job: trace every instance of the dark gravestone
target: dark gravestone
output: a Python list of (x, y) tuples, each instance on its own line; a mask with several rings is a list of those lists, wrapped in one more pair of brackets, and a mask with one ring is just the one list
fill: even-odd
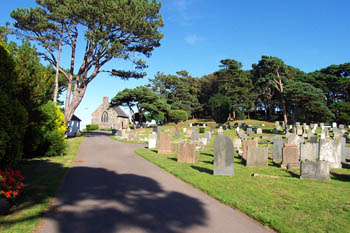
[(233, 144), (230, 138), (225, 135), (221, 134), (222, 135), (218, 135), (215, 139), (214, 146), (214, 175), (225, 175), (230, 176), (234, 175), (234, 156), (233, 152), (234, 152)]
[(206, 138), (209, 142), (211, 140), (211, 136), (210, 132), (206, 132), (205, 134), (204, 132), (204, 138)]
[(318, 141), (318, 137), (314, 136), (311, 136), (310, 138), (310, 142), (313, 143), (317, 143)]
[(329, 163), (326, 161), (322, 161), (318, 160), (316, 161), (303, 161), (301, 164), (300, 175), (301, 173), (300, 179), (309, 179), (326, 180), (330, 180), (330, 172)]
[(178, 130), (176, 130), (174, 135), (176, 136), (174, 137), (180, 137), (180, 131)]
[(161, 126), (157, 126), (156, 130), (157, 134), (160, 134), (161, 132)]
[(283, 145), (283, 141), (281, 136), (278, 136), (273, 139), (273, 147), (272, 154), (273, 160), (276, 160), (281, 161), (282, 159), (282, 153)]
[(247, 151), (248, 152), (247, 155), (246, 166), (262, 166), (267, 167), (268, 165), (268, 148), (266, 147), (261, 148), (252, 146), (248, 146)]

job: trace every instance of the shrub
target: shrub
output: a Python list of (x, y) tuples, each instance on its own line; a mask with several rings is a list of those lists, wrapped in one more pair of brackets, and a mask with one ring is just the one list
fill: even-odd
[(204, 133), (205, 132), (205, 128), (201, 128), (203, 127), (199, 128), (199, 133)]
[(99, 129), (99, 125), (95, 124), (89, 124), (87, 125), (86, 126), (87, 132), (92, 132), (90, 131), (98, 130)]
[(41, 112), (42, 122), (40, 129), (40, 141), (37, 152), (37, 156), (52, 156), (59, 155), (63, 154), (66, 146), (65, 141), (64, 135), (65, 129), (64, 116), (60, 109), (51, 101), (50, 101), (39, 108), (40, 112)]
[(228, 117), (231, 112), (232, 108), (231, 106), (231, 102), (229, 98), (220, 94), (216, 94), (210, 98), (209, 101), (209, 105), (212, 113), (212, 117), (216, 123), (224, 123), (227, 121)]
[(169, 115), (172, 121), (173, 121), (177, 124), (178, 122), (185, 121), (188, 119), (188, 113), (184, 110), (171, 110), (169, 113)]
[(0, 168), (15, 163), (22, 158), (23, 150), (23, 145), (22, 141), (25, 133), (28, 115), (25, 109), (18, 99), (16, 93), (17, 87), (16, 83), (18, 78), (18, 74), (14, 71), (15, 67), (14, 63), (5, 46), (0, 42), (0, 115)]

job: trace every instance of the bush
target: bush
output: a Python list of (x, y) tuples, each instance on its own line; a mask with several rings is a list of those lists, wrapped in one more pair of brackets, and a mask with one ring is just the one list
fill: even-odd
[(199, 133), (204, 133), (205, 132), (205, 128), (201, 128), (203, 127), (199, 128)]
[(65, 127), (64, 116), (60, 109), (51, 101), (50, 101), (39, 108), (42, 115), (43, 120), (40, 129), (41, 134), (40, 137), (40, 144), (39, 144), (36, 156), (51, 156), (60, 155), (64, 153), (66, 145), (64, 135), (65, 131)]
[(231, 112), (232, 108), (231, 106), (231, 102), (229, 98), (220, 94), (216, 94), (210, 98), (209, 101), (209, 105), (211, 109), (212, 115), (212, 117), (216, 123), (224, 123), (227, 121), (228, 117)]
[(0, 43), (0, 109), (1, 107), (0, 116), (0, 166), (4, 167), (15, 163), (22, 158), (23, 150), (23, 139), (26, 128), (27, 118), (28, 117), (27, 112), (16, 96), (16, 84), (18, 77), (16, 72), (14, 71), (15, 67), (14, 63), (5, 46)]
[(86, 125), (86, 128), (87, 132), (92, 132), (90, 131), (98, 130), (99, 129), (99, 125), (95, 124), (90, 124)]
[(178, 122), (185, 121), (188, 119), (188, 113), (184, 110), (171, 110), (169, 113), (169, 115), (172, 121), (173, 121), (177, 124)]

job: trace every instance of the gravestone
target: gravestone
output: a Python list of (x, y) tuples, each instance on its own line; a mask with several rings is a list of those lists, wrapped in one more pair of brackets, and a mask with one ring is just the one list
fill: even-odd
[(206, 140), (209, 141), (211, 140), (211, 133), (209, 132), (205, 132), (204, 134), (204, 138), (208, 139)]
[(330, 168), (342, 168), (341, 159), (341, 143), (339, 137), (338, 139), (332, 140), (326, 139), (322, 139), (320, 140), (319, 159), (320, 160), (328, 161), (329, 163)]
[(156, 148), (157, 140), (157, 135), (155, 134), (150, 134), (148, 140), (148, 149), (151, 149)]
[(298, 150), (298, 154), (300, 158), (300, 144), (304, 142), (304, 138), (294, 134), (292, 134), (292, 136), (291, 134), (289, 138), (288, 136), (288, 144), (293, 144), (297, 145)]
[(280, 130), (280, 125), (279, 121), (275, 121), (275, 129)]
[(161, 132), (161, 126), (157, 126), (156, 129), (157, 134), (160, 134)]
[(237, 135), (240, 131), (240, 128), (238, 126), (236, 129), (236, 130)]
[(196, 127), (194, 126), (191, 128), (193, 132), (196, 132)]
[(233, 144), (230, 138), (225, 135), (221, 134), (222, 135), (218, 135), (215, 139), (214, 146), (214, 175), (227, 175), (229, 176), (234, 175), (234, 159), (233, 148)]
[(241, 148), (242, 144), (242, 140), (238, 138), (234, 138), (233, 140), (233, 144), (234, 148)]
[(332, 123), (332, 128), (337, 128), (337, 123), (335, 122)]
[(206, 146), (208, 141), (207, 138), (203, 137), (204, 138), (199, 138), (199, 142), (203, 145), (205, 146), (205, 144)]
[(191, 124), (190, 122), (189, 127), (192, 127), (192, 123)]
[(348, 153), (346, 146), (346, 139), (344, 137), (340, 137), (341, 151), (341, 162), (345, 162), (344, 163), (346, 162), (347, 151)]
[(300, 167), (299, 156), (299, 151), (297, 146), (292, 144), (287, 144), (283, 149), (282, 158), (282, 162), (281, 167), (284, 168), (298, 168)]
[(199, 139), (199, 133), (197, 132), (193, 132), (192, 137), (193, 142), (194, 141), (198, 141)]
[(259, 148), (261, 147), (248, 146), (247, 149), (247, 155), (246, 166), (262, 166), (267, 167), (268, 165), (268, 149), (267, 147)]
[(174, 135), (176, 136), (174, 137), (180, 137), (180, 131), (178, 130), (176, 130)]
[(223, 134), (223, 128), (220, 126), (218, 130), (218, 134)]
[(262, 129), (261, 128), (257, 128), (256, 131), (257, 134), (262, 134)]
[(282, 153), (283, 145), (283, 141), (281, 136), (276, 136), (278, 137), (274, 138), (273, 143), (273, 147), (272, 154), (273, 160), (280, 160), (278, 161), (282, 160)]
[(259, 125), (256, 121), (253, 126), (254, 128), (258, 128), (259, 126)]
[(231, 128), (231, 126), (229, 122), (228, 122), (226, 126), (226, 127), (229, 131)]
[(183, 133), (186, 133), (187, 132), (187, 128), (183, 128)]
[(301, 136), (303, 134), (303, 130), (301, 126), (298, 126), (297, 129), (297, 135)]
[(310, 143), (318, 143), (318, 137), (314, 136), (311, 136), (310, 139)]
[(325, 139), (326, 137), (326, 136), (325, 132), (322, 131), (320, 135), (320, 139)]
[(196, 163), (197, 161), (196, 149), (196, 145), (191, 143), (185, 143), (183, 144), (179, 144), (178, 149), (178, 155), (177, 162), (182, 163)]
[(246, 161), (247, 155), (247, 147), (249, 146), (253, 147), (257, 147), (257, 141), (253, 140), (243, 140), (243, 152), (242, 156), (244, 160), (245, 159)]
[(325, 127), (324, 128), (324, 123), (320, 123), (320, 126), (323, 131)]
[(343, 124), (339, 124), (339, 129), (344, 129), (345, 128)]
[(330, 170), (329, 163), (326, 161), (322, 161), (319, 160), (315, 161), (305, 161), (301, 163), (300, 175), (301, 173), (300, 179), (309, 179), (326, 180), (330, 180)]
[(193, 131), (192, 133), (192, 130), (187, 130), (187, 135), (192, 135)]
[(316, 161), (318, 157), (318, 149), (319, 151), (318, 143), (310, 143), (306, 142), (302, 144), (301, 145), (300, 149), (301, 147), (300, 155), (301, 161), (307, 161), (305, 160), (312, 161)]
[(172, 151), (171, 141), (172, 137), (169, 135), (160, 135), (159, 143), (159, 147), (158, 154), (170, 154), (174, 153)]
[(254, 134), (253, 130), (251, 129), (253, 128), (247, 128), (247, 132), (248, 136), (253, 136)]

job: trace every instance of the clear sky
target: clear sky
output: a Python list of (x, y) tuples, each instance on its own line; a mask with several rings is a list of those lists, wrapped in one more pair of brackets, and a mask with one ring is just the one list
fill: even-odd
[[(296, 67), (306, 72), (314, 71), (332, 64), (341, 64), (350, 61), (350, 21), (349, 17), (350, 5), (350, 0), (197, 0), (163, 0), (161, 12), (165, 25), (161, 30), (164, 35), (161, 46), (154, 51), (152, 57), (146, 60), (149, 66), (146, 71), (148, 76), (141, 80), (135, 80), (123, 81), (105, 74), (100, 74), (88, 87), (87, 92), (81, 104), (75, 114), (83, 120), (83, 124), (90, 124), (91, 114), (102, 102), (102, 96), (108, 96), (112, 98), (120, 90), (147, 84), (149, 78), (153, 78), (158, 71), (173, 75), (178, 70), (187, 70), (191, 76), (198, 77), (217, 71), (220, 60), (229, 58), (243, 62), (243, 69), (250, 69), (253, 63), (257, 63), (262, 55), (276, 56), (282, 58), (286, 64)], [(9, 15), (12, 10), (18, 8), (35, 7), (35, 0), (12, 0), (3, 2), (0, 12), (2, 26), (7, 21), (13, 22)], [(119, 69), (126, 69), (134, 67), (117, 60), (107, 66)]]

